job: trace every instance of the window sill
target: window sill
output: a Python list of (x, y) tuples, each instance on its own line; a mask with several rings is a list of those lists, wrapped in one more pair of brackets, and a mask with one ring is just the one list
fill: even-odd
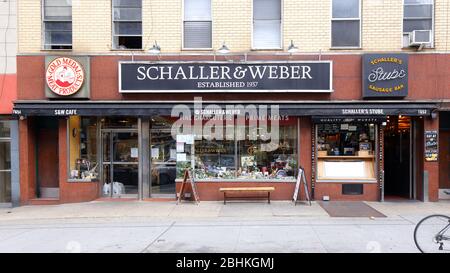
[(118, 49), (112, 48), (109, 50), (116, 52), (124, 51), (127, 52), (133, 51), (140, 52), (145, 52), (145, 50), (143, 49)]
[(213, 51), (213, 48), (183, 48), (180, 50), (185, 51)]
[(284, 49), (282, 48), (251, 48), (251, 51), (284, 51)]
[(44, 52), (71, 52), (74, 50), (72, 49), (42, 49), (39, 51)]
[(94, 183), (99, 182), (99, 179), (67, 179), (67, 182), (70, 183)]
[(330, 50), (362, 50), (362, 47), (330, 47)]
[(345, 179), (335, 179), (331, 178), (329, 179), (323, 178), (315, 180), (318, 183), (337, 183), (348, 184), (357, 183), (370, 184), (374, 184), (378, 182), (377, 179), (373, 178), (369, 179), (357, 179), (353, 178)]
[[(204, 183), (239, 183), (241, 182), (250, 183), (295, 183), (297, 179), (216, 179), (212, 180), (206, 179), (196, 179), (195, 182)], [(180, 183), (184, 180), (182, 179), (176, 179), (176, 183)]]

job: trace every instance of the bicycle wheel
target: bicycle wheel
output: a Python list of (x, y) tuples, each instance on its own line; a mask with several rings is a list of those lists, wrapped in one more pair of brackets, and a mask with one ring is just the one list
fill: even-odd
[(416, 226), (414, 232), (414, 240), (417, 247), (422, 253), (450, 253), (450, 217), (443, 215), (431, 215), (421, 220)]

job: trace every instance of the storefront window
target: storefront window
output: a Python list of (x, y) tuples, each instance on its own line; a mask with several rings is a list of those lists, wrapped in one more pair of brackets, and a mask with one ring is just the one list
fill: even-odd
[(239, 163), (239, 168), (237, 174), (237, 179), (295, 179), (297, 171), (296, 149), (297, 135), (296, 126), (288, 125), (290, 126), (280, 126), (280, 136), (279, 145), (276, 147), (262, 149), (262, 144), (269, 144), (271, 141), (253, 140), (249, 140), (248, 134), (245, 141), (239, 141), (238, 145), (239, 149), (238, 157)]
[(84, 117), (74, 116), (69, 118), (69, 160), (70, 168), (69, 179), (77, 179), (85, 181), (93, 181), (98, 178), (99, 168), (97, 160), (97, 118), (93, 117)]
[(0, 203), (11, 203), (11, 145), (10, 120), (2, 120), (0, 123)]
[(318, 179), (342, 179), (346, 180), (359, 179), (375, 179), (375, 158), (374, 153), (376, 146), (375, 138), (376, 132), (376, 124), (370, 123), (353, 123), (326, 123), (317, 125), (317, 163)]
[(10, 121), (0, 121), (0, 138), (9, 138), (10, 136)]
[[(221, 181), (229, 179), (242, 181), (247, 180), (295, 180), (297, 172), (297, 133), (296, 120), (292, 120), (289, 124), (284, 124), (280, 125), (279, 145), (268, 145), (270, 141), (264, 141), (260, 139), (260, 131), (256, 140), (249, 137), (247, 126), (244, 140), (239, 140), (237, 136), (233, 139), (227, 138), (223, 140), (207, 139), (195, 140), (195, 178), (199, 180), (214, 180)], [(235, 130), (241, 129), (236, 127)]]

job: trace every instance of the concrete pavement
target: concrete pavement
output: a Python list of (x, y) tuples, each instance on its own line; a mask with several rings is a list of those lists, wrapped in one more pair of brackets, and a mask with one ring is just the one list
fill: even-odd
[(426, 215), (437, 213), (450, 214), (450, 202), (444, 201), (436, 203), (404, 202), (368, 203), (373, 207), (389, 217), (385, 218), (332, 218), (315, 202), (312, 207), (301, 204), (294, 206), (291, 202), (255, 203), (231, 203), (224, 206), (221, 202), (201, 202), (198, 206), (191, 203), (184, 203), (177, 205), (173, 202), (96, 202), (47, 206), (28, 206), (11, 209), (0, 207), (0, 252), (416, 252), (412, 236), (415, 224)]

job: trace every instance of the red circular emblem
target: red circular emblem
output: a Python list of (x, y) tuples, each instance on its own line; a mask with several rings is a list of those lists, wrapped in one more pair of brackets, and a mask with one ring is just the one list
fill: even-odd
[(82, 86), (84, 82), (85, 77), (83, 69), (80, 63), (70, 58), (62, 57), (54, 60), (48, 65), (46, 73), (46, 82), (50, 90), (56, 94), (62, 96), (69, 96), (74, 94), (79, 91)]

